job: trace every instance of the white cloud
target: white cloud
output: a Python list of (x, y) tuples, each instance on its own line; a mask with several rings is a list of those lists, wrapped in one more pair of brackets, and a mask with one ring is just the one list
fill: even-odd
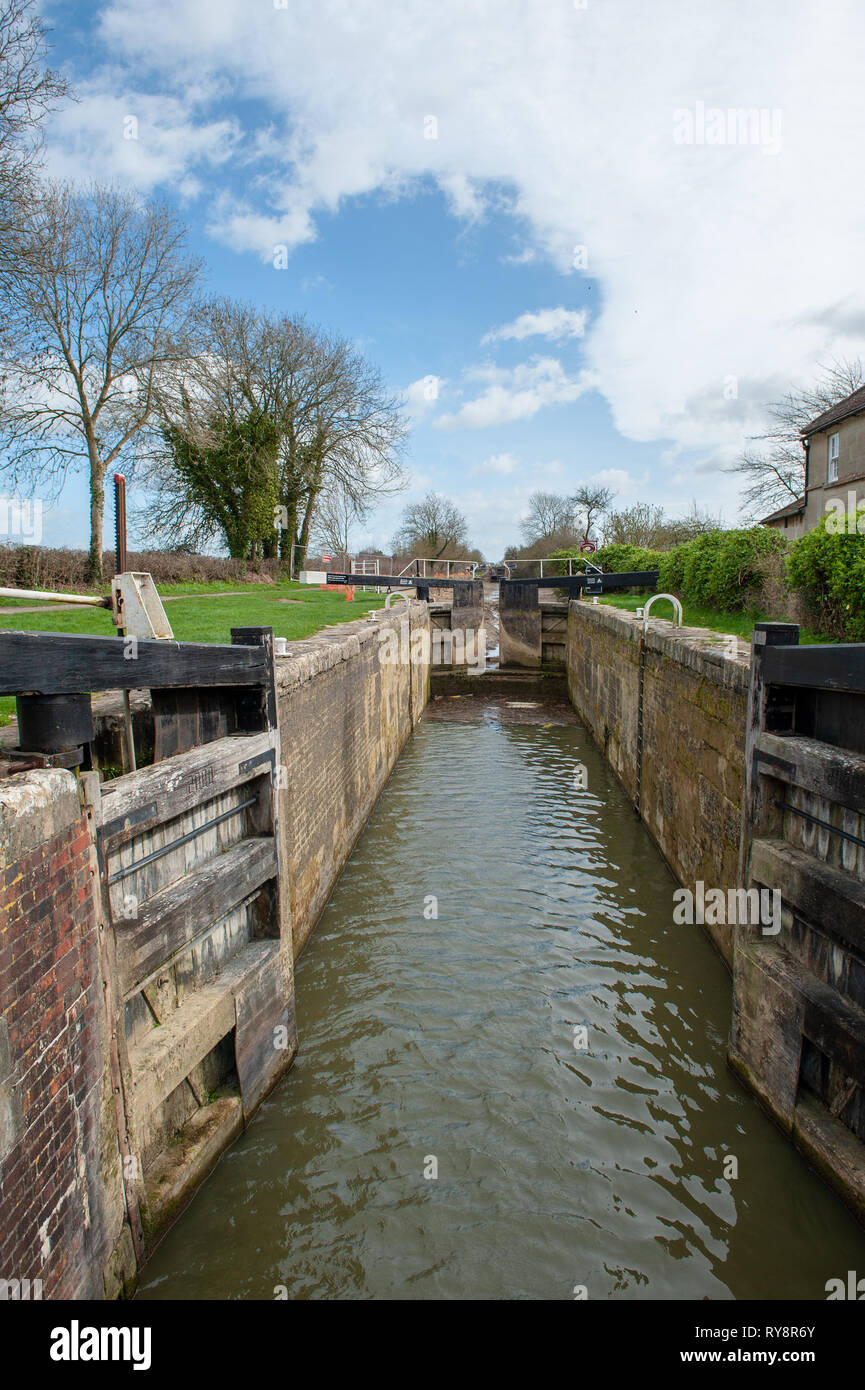
[(593, 375), (582, 370), (575, 376), (568, 376), (557, 358), (534, 358), (531, 364), (521, 364), (510, 370), (489, 365), (473, 369), (469, 377), (486, 383), (486, 389), (454, 413), (441, 416), (434, 423), (439, 429), (484, 428), (532, 418), (542, 407), (571, 404), (596, 384)]
[(586, 310), (573, 311), (559, 307), (534, 312), (528, 311), (520, 315), (513, 321), (487, 333), (483, 339), (483, 343), (501, 340), (522, 340), (530, 336), (542, 336), (554, 340), (584, 337), (588, 315)]
[(636, 480), (627, 470), (612, 468), (600, 470), (592, 474), (591, 482), (599, 485), (612, 488), (618, 499), (624, 499), (636, 496), (649, 484), (648, 474), (644, 474)]
[(116, 180), (148, 193), (160, 185), (173, 185), (182, 198), (198, 197), (203, 185), (192, 169), (211, 171), (226, 162), (240, 147), (240, 128), (234, 119), (204, 117), (198, 107), (200, 92), (177, 97), (122, 90), (123, 83), (119, 76), (102, 76), (114, 90), (105, 91), (96, 80), (76, 84), (77, 103), (66, 106), (55, 118), (45, 164), (49, 175), (57, 178)]
[(507, 476), (516, 472), (520, 466), (519, 460), (509, 453), (506, 452), (491, 456), (482, 462), (472, 467), (470, 471), (473, 476), (483, 475)]
[(499, 258), (502, 264), (513, 265), (522, 265), (531, 264), (537, 262), (539, 258), (539, 253), (535, 247), (527, 246), (517, 252), (511, 253), (504, 255)]
[[(265, 177), (248, 183), (242, 195), (214, 197), (210, 227), (230, 246), (269, 257), (275, 242), (295, 246), (316, 236), (316, 218), (355, 195), (384, 190), (396, 197), (422, 180), (438, 182), (460, 217), (476, 217), (489, 190), (512, 189), (517, 242), (548, 257), (565, 274), (575, 274), (575, 246), (586, 247), (586, 271), (598, 285), (601, 308), (583, 343), (618, 430), (634, 440), (667, 440), (720, 461), (757, 428), (756, 402), (767, 378), (790, 382), (810, 376), (817, 362), (863, 349), (859, 270), (864, 191), (856, 178), (865, 108), (860, 56), (865, 46), (865, 8), (801, 0), (729, 0), (724, 6), (682, 6), (678, 0), (617, 0), (616, 5), (514, 0), (402, 0), (398, 14), (381, 0), (326, 0), (283, 8), (234, 0), (113, 0), (102, 13), (98, 30), (143, 84), (152, 73), (155, 141), (126, 152), (91, 119), (96, 82), (85, 106), (70, 109), (59, 126), (69, 160), (119, 166), (145, 183), (188, 175), (191, 165), (218, 158), (227, 137), (200, 94), (227, 84), (247, 112), (263, 109)], [(767, 158), (759, 145), (676, 144), (675, 111), (754, 106), (782, 113), (781, 151)], [(469, 417), (512, 418), (513, 391), (491, 385), (482, 402), (464, 408)], [(738, 401), (724, 398), (724, 381), (738, 378)], [(424, 119), (434, 113), (437, 139), (425, 138)], [(105, 94), (117, 85), (107, 73)]]
[(318, 290), (332, 291), (336, 286), (323, 275), (319, 273), (313, 276), (305, 277), (301, 280), (300, 287), (303, 292), (312, 292)]
[(439, 398), (442, 387), (446, 384), (444, 379), (434, 374), (430, 374), (413, 382), (401, 393), (409, 415), (415, 421), (422, 419), (430, 410), (434, 408)]

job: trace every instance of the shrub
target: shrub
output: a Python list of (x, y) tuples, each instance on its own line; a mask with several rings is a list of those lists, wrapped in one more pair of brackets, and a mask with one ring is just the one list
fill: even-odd
[(787, 551), (787, 540), (782, 534), (760, 526), (739, 530), (718, 530), (707, 532), (661, 556), (659, 580), (661, 587), (694, 604), (724, 610), (739, 611), (754, 604), (764, 581), (766, 557)]
[(832, 636), (846, 641), (865, 641), (865, 505), (859, 505), (857, 525), (863, 527), (863, 532), (837, 533), (827, 529), (827, 521), (834, 522), (835, 518), (824, 518), (811, 530), (793, 543), (787, 567), (788, 583), (814, 617), (815, 625)]
[(788, 540), (782, 533), (769, 528), (757, 526), (741, 530), (723, 531), (717, 552), (712, 579), (715, 606), (724, 609), (740, 610), (753, 605), (762, 582), (764, 570), (763, 562), (768, 555), (788, 552)]
[(662, 555), (659, 570), (659, 590), (671, 592), (681, 596), (684, 590), (685, 572), (685, 565), (689, 547), (693, 542), (688, 542), (673, 548)]
[(621, 572), (658, 569), (662, 552), (623, 543), (607, 545), (599, 549), (594, 555), (589, 557), (595, 563), (600, 564), (605, 572)]
[(682, 594), (688, 601), (709, 606), (716, 606), (714, 590), (716, 564), (722, 541), (722, 533), (715, 530), (689, 542), (685, 548)]
[[(86, 591), (92, 588), (87, 576), (88, 555), (86, 551), (26, 545), (0, 546), (0, 586), (55, 591)], [(277, 559), (258, 561), (254, 569), (245, 562), (217, 556), (205, 556), (173, 551), (128, 552), (129, 569), (151, 573), (156, 584), (188, 582), (271, 582), (280, 578), (280, 563)], [(104, 570), (107, 581), (115, 572), (115, 556), (112, 550), (104, 553)]]

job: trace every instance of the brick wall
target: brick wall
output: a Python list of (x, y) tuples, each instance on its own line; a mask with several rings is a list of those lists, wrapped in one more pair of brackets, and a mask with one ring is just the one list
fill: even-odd
[(103, 1297), (102, 1269), (122, 1218), (115, 1209), (112, 1231), (104, 1192), (104, 1144), (111, 1159), (111, 1113), (103, 1057), (102, 995), (89, 834), (72, 773), (54, 770), (21, 774), (0, 783), (0, 1193), (0, 1279), (42, 1279), (44, 1298)]
[[(697, 882), (724, 889), (736, 886), (744, 777), (744, 750), (750, 658), (747, 644), (738, 643), (734, 654), (724, 636), (701, 629), (677, 627), (651, 618), (645, 642), (641, 816), (680, 883), (693, 889)], [(606, 605), (577, 600), (569, 604), (567, 650), (568, 689), (573, 705), (595, 737), (633, 802), (637, 795), (641, 619)], [(727, 963), (732, 963), (732, 926), (706, 927)]]
[(302, 950), (342, 867), (428, 698), (429, 664), (380, 661), (380, 632), (403, 632), (403, 639), (430, 627), (427, 604), (413, 604), (409, 621), (401, 604), (390, 614), (336, 627), (306, 641), (292, 643), (289, 656), (276, 658), (282, 755), (286, 783), (280, 812), (284, 890), (290, 901), (295, 956)]

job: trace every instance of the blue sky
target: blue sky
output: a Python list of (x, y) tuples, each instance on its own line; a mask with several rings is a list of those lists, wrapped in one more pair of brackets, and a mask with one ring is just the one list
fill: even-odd
[[(859, 270), (864, 200), (855, 178), (863, 90), (854, 54), (862, 52), (863, 19), (841, 2), (815, 8), (795, 0), (707, 8), (663, 0), (649, 7), (634, 0), (440, 0), (435, 7), (417, 0), (112, 0), (88, 5), (44, 4), (53, 31), (54, 61), (67, 72), (80, 97), (50, 123), (47, 147), (49, 172), (68, 178), (107, 177), (172, 198), (188, 222), (193, 246), (207, 259), (212, 289), (307, 315), (360, 346), (412, 410), (408, 490), (380, 506), (356, 537), (387, 545), (405, 503), (432, 488), (455, 499), (469, 519), (472, 539), (493, 559), (514, 539), (533, 488), (565, 492), (593, 478), (613, 486), (621, 506), (646, 499), (681, 514), (693, 499), (735, 521), (739, 491), (728, 465), (760, 423), (764, 404), (832, 358), (860, 354), (865, 307)], [(46, 544), (86, 544), (86, 488), (79, 478), (44, 519)], [(704, 138), (706, 110), (759, 109), (765, 122)], [(833, 217), (803, 188), (832, 186)], [(823, 62), (831, 63), (832, 85), (812, 80)], [(288, 268), (273, 268), (275, 246), (288, 248)], [(127, 115), (138, 121), (137, 140), (122, 137)]]

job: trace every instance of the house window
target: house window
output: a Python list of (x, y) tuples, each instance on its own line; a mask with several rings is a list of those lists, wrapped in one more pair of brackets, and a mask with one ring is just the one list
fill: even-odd
[(838, 481), (838, 465), (839, 435), (837, 432), (830, 435), (828, 439), (828, 463), (827, 480), (830, 484)]

